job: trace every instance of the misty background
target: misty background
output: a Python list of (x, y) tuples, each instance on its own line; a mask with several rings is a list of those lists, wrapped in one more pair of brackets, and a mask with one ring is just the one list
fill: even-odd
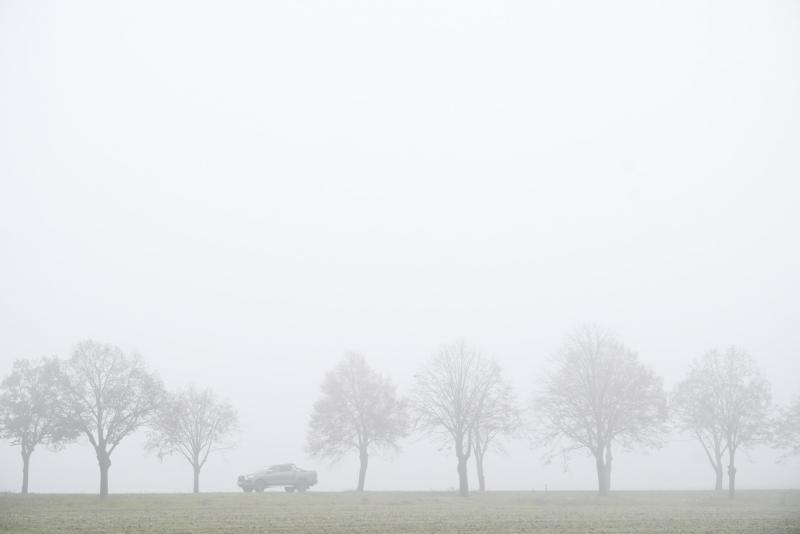
[[(528, 403), (545, 364), (571, 328), (589, 320), (610, 328), (672, 387), (706, 349), (736, 345), (751, 353), (773, 386), (773, 401), (783, 406), (800, 394), (800, 214), (800, 2), (723, 2), (300, 1), (248, 2), (31, 2), (3, 0), (0, 4), (0, 375), (7, 376), (16, 358), (68, 357), (77, 341), (90, 337), (141, 353), (171, 390), (192, 383), (211, 387), (238, 409), (242, 427), (235, 449), (212, 456), (203, 471), (202, 491), (236, 491), (236, 477), (266, 464), (291, 462), (319, 471), (318, 491), (355, 488), (358, 458), (352, 456), (333, 466), (305, 456), (308, 419), (322, 379), (346, 351), (358, 351), (407, 394), (416, 371), (445, 344), (463, 339), (500, 363), (522, 403)], [(614, 489), (711, 489), (713, 474), (701, 447), (687, 435), (675, 435), (665, 449), (615, 454)], [(566, 473), (561, 463), (543, 465), (542, 450), (521, 439), (485, 460), (488, 489), (594, 489), (597, 480), (591, 457), (576, 453)], [(457, 485), (454, 457), (437, 442), (414, 434), (395, 456), (372, 457), (366, 489), (448, 489)], [(184, 460), (144, 454), (142, 431), (116, 450), (110, 473), (111, 493), (191, 491), (191, 470)], [(32, 492), (96, 492), (98, 463), (84, 439), (56, 454), (37, 448), (31, 466)], [(752, 449), (737, 465), (740, 489), (800, 486), (800, 458), (776, 464), (779, 453), (766, 447)], [(1, 443), (0, 491), (17, 491), (22, 471), (18, 448)]]

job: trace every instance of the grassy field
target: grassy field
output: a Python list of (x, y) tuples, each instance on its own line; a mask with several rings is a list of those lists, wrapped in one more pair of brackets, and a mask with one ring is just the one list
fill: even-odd
[(0, 495), (0, 532), (23, 533), (252, 533), (256, 532), (285, 533), (475, 533), (479, 532), (538, 533), (778, 533), (800, 533), (800, 490), (787, 491), (742, 491), (735, 502), (710, 492), (618, 492), (607, 498), (600, 498), (589, 492), (495, 492), (463, 498), (447, 493), (392, 492), (287, 494), (283, 493), (172, 495), (115, 495), (104, 500), (88, 495)]

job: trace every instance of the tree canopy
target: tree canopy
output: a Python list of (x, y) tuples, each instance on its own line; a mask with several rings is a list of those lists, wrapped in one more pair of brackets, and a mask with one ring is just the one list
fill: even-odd
[(200, 389), (195, 386), (190, 386), (182, 390), (166, 395), (153, 418), (146, 448), (155, 451), (160, 459), (173, 454), (178, 454), (188, 461), (193, 469), (193, 492), (198, 494), (200, 471), (207, 461), (211, 453), (231, 446), (228, 440), (238, 427), (238, 418), (236, 410), (227, 402), (220, 401), (210, 388)]
[(360, 465), (357, 489), (363, 492), (370, 451), (374, 449), (397, 449), (397, 441), (408, 434), (409, 424), (406, 403), (397, 396), (395, 387), (389, 379), (374, 371), (360, 354), (350, 353), (345, 355), (336, 367), (326, 375), (321, 387), (320, 397), (314, 404), (309, 425), (307, 450), (311, 455), (338, 460), (344, 455), (352, 451), (358, 452)]
[(95, 449), (100, 471), (100, 495), (108, 495), (108, 470), (111, 465), (111, 455), (123, 439), (150, 421), (163, 399), (163, 386), (158, 376), (148, 370), (142, 358), (137, 354), (126, 355), (119, 347), (87, 339), (76, 346), (70, 359), (63, 368), (62, 381), (65, 403), (65, 420), (69, 428), (84, 435)]
[(438, 436), (454, 448), (457, 460), (457, 470), (459, 481), (459, 493), (465, 497), (469, 492), (467, 463), (474, 450), (476, 433), (482, 413), (488, 419), (490, 399), (498, 384), (502, 384), (498, 377), (500, 372), (497, 363), (488, 359), (462, 341), (453, 345), (445, 346), (439, 353), (432, 357), (416, 376), (413, 404), (418, 428)]
[(43, 444), (55, 449), (77, 437), (77, 431), (66, 424), (62, 408), (63, 399), (59, 387), (59, 361), (55, 358), (43, 358), (39, 361), (15, 360), (11, 374), (4, 379), (0, 385), (0, 438), (9, 439), (12, 445), (19, 445), (23, 463), (22, 494), (28, 493), (29, 481), (29, 466), (30, 458), (36, 447)]
[(534, 406), (539, 424), (537, 433), (543, 441), (552, 445), (551, 454), (566, 454), (571, 450), (586, 449), (594, 456), (597, 468), (599, 493), (605, 495), (609, 492), (613, 457), (612, 449), (617, 446), (627, 449), (637, 446), (657, 446), (661, 444), (666, 427), (667, 405), (661, 379), (640, 362), (636, 354), (617, 340), (610, 332), (595, 325), (584, 325), (568, 335), (545, 377), (542, 390), (535, 400)]

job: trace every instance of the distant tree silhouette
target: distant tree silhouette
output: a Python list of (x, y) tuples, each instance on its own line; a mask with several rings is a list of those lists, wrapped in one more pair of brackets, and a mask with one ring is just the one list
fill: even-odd
[(770, 385), (762, 376), (753, 359), (744, 352), (733, 346), (723, 352), (713, 349), (692, 363), (686, 379), (677, 386), (675, 397), (676, 410), (683, 427), (693, 433), (703, 446), (717, 474), (717, 488), (721, 488), (722, 453), (728, 452), (728, 473), (729, 498), (735, 497), (736, 477), (735, 457), (739, 448), (767, 439), (769, 429)]
[(211, 453), (231, 446), (228, 440), (238, 427), (238, 418), (236, 410), (228, 403), (217, 400), (216, 396), (210, 388), (200, 389), (195, 386), (190, 386), (183, 390), (168, 394), (157, 410), (152, 422), (146, 446), (148, 450), (156, 451), (159, 459), (174, 454), (178, 454), (187, 460), (193, 469), (193, 493), (199, 493), (199, 480), (201, 471)]
[(721, 416), (723, 397), (722, 391), (723, 387), (721, 373), (713, 371), (714, 360), (694, 361), (686, 378), (677, 385), (673, 393), (672, 408), (682, 430), (691, 434), (701, 445), (715, 473), (715, 490), (722, 490), (725, 467), (723, 458), (727, 448), (724, 424)]
[(479, 491), (486, 491), (484, 458), (491, 449), (502, 450), (502, 438), (514, 435), (522, 428), (521, 415), (512, 388), (503, 378), (499, 365), (490, 366), (491, 372), (486, 378), (487, 385), (484, 397), (480, 404), (475, 424), (473, 430), (473, 446), (477, 472)]
[(77, 345), (70, 360), (63, 367), (61, 384), (66, 406), (66, 423), (70, 429), (85, 435), (95, 450), (100, 472), (100, 496), (108, 495), (108, 472), (111, 465), (111, 455), (124, 438), (146, 424), (155, 413), (163, 398), (163, 389), (160, 379), (154, 374), (148, 371), (140, 355), (126, 355), (119, 347), (90, 340), (86, 340)]
[(778, 447), (787, 451), (784, 457), (800, 454), (800, 396), (790, 406), (782, 410), (775, 423), (774, 434), (774, 444)]
[(19, 445), (23, 462), (23, 471), (21, 493), (27, 495), (29, 488), (29, 470), (30, 458), (36, 447), (42, 444), (54, 449), (60, 448), (63, 444), (76, 438), (78, 433), (66, 426), (60, 412), (61, 404), (59, 385), (59, 361), (55, 358), (44, 358), (38, 361), (15, 360), (11, 374), (0, 383), (0, 438), (8, 439), (14, 445)]
[(612, 447), (656, 446), (661, 444), (662, 436), (666, 429), (666, 399), (661, 380), (640, 362), (636, 354), (616, 340), (610, 332), (593, 325), (587, 325), (577, 329), (569, 335), (554, 359), (552, 367), (546, 375), (541, 393), (535, 398), (534, 406), (540, 425), (536, 432), (543, 441), (553, 446), (549, 457), (559, 454), (566, 456), (573, 450), (586, 449), (594, 456), (597, 470), (599, 495), (609, 493), (613, 458)]
[(720, 377), (718, 373), (708, 372), (696, 361), (692, 366), (686, 378), (676, 386), (672, 399), (672, 408), (680, 428), (694, 437), (701, 445), (715, 473), (715, 490), (722, 491), (725, 467), (723, 458), (727, 448), (725, 430), (721, 415), (721, 390), (723, 386), (719, 381)]
[[(461, 342), (445, 347), (426, 364), (416, 376), (416, 384), (413, 397), (413, 404), (417, 425), (420, 429), (440, 436), (455, 449), (460, 495), (465, 496), (469, 493), (467, 463), (475, 448), (475, 440), (482, 414), (487, 425), (490, 420), (492, 396), (497, 394), (497, 388), (502, 386), (499, 366), (493, 361), (485, 358), (473, 349)], [(488, 446), (483, 435), (483, 444)]]
[(398, 397), (392, 382), (369, 367), (364, 357), (353, 352), (345, 355), (338, 365), (326, 375), (321, 387), (321, 395), (314, 405), (309, 426), (307, 451), (313, 456), (329, 458), (336, 462), (351, 451), (357, 452), (359, 457), (358, 491), (364, 490), (370, 452), (374, 449), (397, 449), (397, 441), (407, 435), (409, 425), (406, 402)]
[[(728, 496), (734, 498), (736, 491), (736, 453), (739, 448), (767, 440), (769, 432), (770, 385), (762, 376), (753, 359), (746, 353), (733, 346), (724, 352), (714, 349), (692, 363), (687, 377), (678, 387), (678, 412), (684, 422), (692, 424), (695, 428), (702, 427), (704, 433), (694, 435), (706, 438), (701, 443), (708, 449), (708, 437), (722, 438), (720, 448), (713, 449), (715, 457), (720, 449), (728, 454)], [(719, 456), (711, 463), (720, 467)]]

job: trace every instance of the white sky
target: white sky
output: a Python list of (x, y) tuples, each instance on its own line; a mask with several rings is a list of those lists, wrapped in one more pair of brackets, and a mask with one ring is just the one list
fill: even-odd
[[(68, 354), (76, 342), (88, 336), (141, 352), (170, 387), (208, 384), (238, 407), (244, 428), (237, 448), (210, 460), (201, 479), (203, 490), (235, 490), (236, 476), (264, 464), (292, 462), (320, 470), (319, 490), (353, 488), (357, 473), (354, 459), (333, 466), (304, 457), (306, 422), (323, 376), (347, 350), (359, 350), (406, 393), (416, 370), (443, 344), (464, 338), (501, 362), (523, 402), (529, 398), (545, 361), (573, 326), (588, 320), (610, 327), (673, 387), (692, 359), (711, 347), (737, 344), (757, 358), (782, 405), (800, 393), (800, 214), (800, 2), (730, 2), (395, 1), (147, 2), (33, 2), (1, 0), (0, 5), (0, 375), (9, 373), (13, 359)], [(678, 436), (663, 450), (617, 455), (612, 488), (708, 488), (714, 477), (699, 445)], [(577, 454), (568, 472), (541, 463), (542, 451), (521, 440), (487, 461), (488, 485), (500, 489), (594, 489), (593, 462)], [(368, 489), (444, 489), (457, 485), (453, 454), (415, 435), (397, 456), (371, 460)], [(111, 492), (190, 491), (191, 471), (184, 461), (144, 455), (138, 435), (123, 442), (112, 458)], [(37, 450), (31, 466), (31, 491), (97, 491), (97, 462), (88, 443), (80, 442), (57, 454)], [(756, 449), (740, 461), (738, 481), (743, 488), (799, 486), (800, 458), (778, 466), (770, 449)], [(18, 449), (1, 444), (0, 490), (18, 491), (21, 467)]]

